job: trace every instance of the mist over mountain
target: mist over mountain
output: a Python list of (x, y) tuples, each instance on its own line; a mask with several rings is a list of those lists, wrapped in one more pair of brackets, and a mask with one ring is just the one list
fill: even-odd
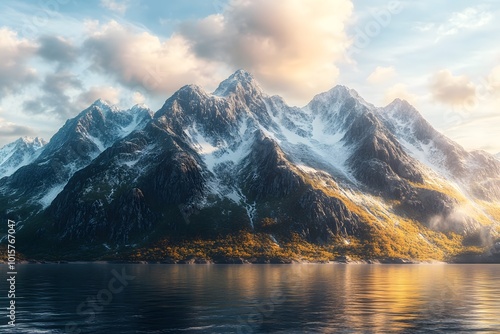
[[(154, 113), (141, 105), (122, 111), (100, 100), (66, 123), (47, 143), (37, 139), (24, 146), (19, 140), (1, 149), (0, 209), (6, 217), (20, 221), (22, 239), (37, 241), (26, 252), (48, 252), (49, 245), (65, 245), (99, 254), (152, 245), (162, 240), (210, 240), (244, 232), (264, 238), (275, 248), (295, 238), (312, 245), (331, 245), (340, 253), (347, 249), (363, 257), (398, 255), (410, 258), (428, 257), (432, 253), (449, 255), (448, 240), (465, 245), (472, 236), (486, 233), (490, 239), (495, 237), (500, 223), (500, 162), (492, 155), (479, 151), (469, 152), (433, 128), (412, 105), (399, 99), (380, 109), (367, 102), (354, 90), (340, 85), (317, 95), (303, 108), (289, 106), (280, 96), (268, 96), (249, 73), (239, 70), (226, 79), (212, 94), (195, 85), (184, 86), (166, 100), (162, 108)], [(484, 246), (479, 239), (474, 245)]]

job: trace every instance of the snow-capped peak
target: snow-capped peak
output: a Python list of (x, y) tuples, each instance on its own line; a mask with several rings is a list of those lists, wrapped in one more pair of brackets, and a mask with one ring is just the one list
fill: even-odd
[(8, 176), (14, 173), (17, 169), (34, 161), (40, 154), (43, 147), (48, 143), (40, 137), (21, 137), (15, 141), (0, 148), (0, 177)]
[(108, 114), (109, 112), (116, 113), (122, 111), (122, 109), (118, 108), (118, 107), (107, 100), (100, 98), (99, 98), (91, 104), (87, 110), (92, 110), (96, 108), (101, 111), (104, 115)]
[(107, 100), (100, 98), (99, 98), (91, 104), (91, 106), (104, 107), (109, 108), (113, 106), (114, 105)]
[(130, 111), (135, 112), (141, 110), (150, 110), (149, 106), (143, 103), (139, 103), (141, 104), (136, 104), (129, 109)]
[(253, 75), (246, 71), (242, 69), (239, 69), (233, 73), (230, 77), (231, 78), (241, 81), (253, 81), (254, 79)]
[(402, 119), (424, 120), (423, 116), (417, 111), (415, 107), (405, 100), (397, 98), (386, 106), (381, 108), (382, 112), (393, 117)]
[(409, 102), (405, 100), (398, 98), (397, 98), (392, 101), (392, 102), (388, 104), (385, 108), (394, 108), (398, 107), (401, 108), (405, 108), (412, 107), (413, 108)]
[(239, 69), (228, 78), (220, 83), (218, 87), (214, 92), (213, 95), (225, 97), (233, 93), (237, 93), (241, 91), (245, 91), (246, 93), (253, 94), (257, 93), (262, 94), (262, 89), (252, 75), (244, 70)]
[(354, 90), (342, 85), (338, 85), (325, 92), (316, 95), (304, 108), (306, 110), (331, 109), (331, 107), (335, 105), (339, 106), (349, 102), (353, 102), (359, 106), (362, 106), (368, 108), (374, 108), (374, 106), (366, 101)]
[(48, 143), (42, 138), (38, 137), (34, 137), (24, 136), (15, 141), (17, 142), (15, 143), (23, 143), (26, 145), (32, 146), (34, 149), (38, 149), (44, 146), (44, 145)]
[(178, 92), (183, 92), (196, 93), (197, 95), (204, 96), (208, 96), (207, 92), (200, 86), (195, 84), (188, 84), (190, 85), (186, 85), (180, 88)]

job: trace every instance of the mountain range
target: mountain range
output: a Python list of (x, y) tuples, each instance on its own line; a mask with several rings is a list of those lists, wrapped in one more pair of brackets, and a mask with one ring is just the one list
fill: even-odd
[[(197, 243), (201, 239), (205, 244), (243, 234), (259, 241), (262, 249), (295, 248), (294, 255), (300, 257), (297, 245), (307, 245), (336, 256), (347, 254), (361, 258), (441, 259), (466, 251), (484, 251), (498, 235), (500, 223), (500, 161), (484, 151), (468, 151), (433, 128), (412, 105), (399, 99), (382, 108), (367, 102), (354, 90), (340, 85), (317, 95), (303, 108), (289, 106), (281, 97), (267, 95), (249, 73), (239, 69), (210, 94), (197, 85), (184, 86), (168, 98), (160, 110), (154, 112), (141, 105), (123, 111), (100, 99), (69, 121), (46, 143), (40, 139), (21, 139), (0, 149), (0, 214), (18, 222), (20, 239), (26, 240), (23, 251), (30, 256), (62, 258), (71, 250), (73, 258), (84, 257), (99, 258), (113, 254), (133, 254), (139, 260), (146, 250), (156, 249), (163, 256), (173, 256), (160, 247)], [(247, 257), (256, 256), (249, 251)]]

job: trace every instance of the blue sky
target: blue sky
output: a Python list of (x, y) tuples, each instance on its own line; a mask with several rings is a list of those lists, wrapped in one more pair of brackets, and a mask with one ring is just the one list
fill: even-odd
[(357, 90), (366, 100), (378, 106), (386, 105), (397, 97), (407, 99), (439, 130), (468, 149), (483, 149), (493, 153), (500, 152), (500, 143), (496, 138), (500, 127), (500, 47), (495, 38), (500, 33), (500, 3), (493, 1), (462, 1), (442, 0), (430, 2), (401, 0), (374, 1), (326, 0), (185, 0), (181, 1), (101, 0), (83, 1), (67, 0), (13, 1), (0, 1), (0, 116), (0, 146), (24, 135), (50, 138), (64, 123), (99, 97), (126, 108), (143, 102), (156, 111), (177, 88), (190, 83), (199, 84), (209, 91), (238, 68), (244, 68), (254, 75), (266, 92), (281, 95), (292, 105), (304, 105), (316, 94), (341, 84)]

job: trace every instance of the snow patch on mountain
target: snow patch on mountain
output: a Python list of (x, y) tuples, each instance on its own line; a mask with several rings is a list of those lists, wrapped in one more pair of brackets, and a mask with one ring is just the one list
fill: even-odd
[[(86, 134), (86, 137), (98, 148), (99, 152), (100, 153), (104, 151), (107, 148), (102, 141), (98, 138), (90, 135), (91, 134)], [(97, 153), (96, 156), (98, 155)]]
[[(237, 131), (240, 136), (240, 140), (236, 143), (229, 144), (225, 141), (220, 141), (215, 144), (214, 140), (204, 135), (195, 122), (183, 131), (192, 146), (196, 151), (206, 166), (211, 175), (208, 183), (208, 187), (212, 193), (229, 199), (238, 204), (243, 204), (248, 205), (245, 197), (235, 183), (229, 184), (223, 181), (237, 172), (236, 168), (240, 163), (248, 154), (250, 150), (252, 142), (246, 119), (239, 123), (239, 127)], [(250, 208), (247, 212), (253, 212)]]
[[(127, 124), (121, 127), (118, 131), (118, 137), (123, 138), (127, 136), (134, 131), (142, 129), (146, 125), (147, 121), (152, 118), (154, 113), (148, 108), (144, 105), (135, 105), (130, 109), (125, 112), (133, 115), (132, 120)], [(145, 117), (145, 114), (151, 117)]]
[(123, 165), (125, 165), (130, 168), (131, 167), (135, 166), (141, 159), (142, 158), (137, 158), (137, 159), (129, 161), (125, 161), (124, 160)]
[(274, 123), (260, 127), (265, 134), (277, 142), (291, 161), (301, 166), (303, 171), (315, 171), (322, 170), (344, 179), (357, 183), (347, 167), (347, 161), (352, 152), (343, 141), (346, 130), (341, 128), (335, 129), (327, 126), (332, 113), (337, 112), (341, 102), (337, 101), (333, 108), (321, 113), (309, 106), (301, 109), (289, 107), (280, 99), (272, 98), (266, 102), (267, 111)]
[(47, 208), (57, 196), (64, 188), (68, 182), (64, 182), (56, 185), (49, 189), (42, 198), (41, 197), (38, 201), (42, 206), (43, 209)]
[(426, 144), (421, 143), (413, 141), (413, 143), (409, 142), (406, 138), (401, 137), (399, 140), (400, 143), (408, 154), (415, 159), (426, 166), (430, 170), (435, 172), (439, 175), (448, 179), (453, 178), (450, 172), (445, 166), (445, 161), (446, 157), (443, 155), (439, 149), (437, 149), (433, 141), (430, 141)]

